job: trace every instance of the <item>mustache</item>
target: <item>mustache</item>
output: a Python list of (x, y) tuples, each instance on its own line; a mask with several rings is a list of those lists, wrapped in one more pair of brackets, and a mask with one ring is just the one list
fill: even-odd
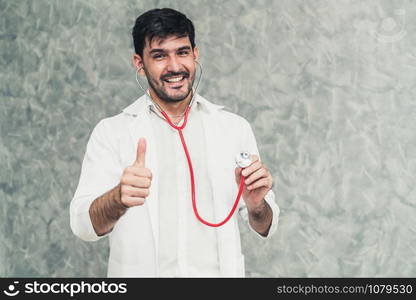
[(160, 78), (161, 80), (165, 80), (169, 77), (179, 76), (183, 76), (184, 78), (188, 78), (189, 76), (189, 72), (184, 71), (182, 72), (170, 72), (161, 76)]

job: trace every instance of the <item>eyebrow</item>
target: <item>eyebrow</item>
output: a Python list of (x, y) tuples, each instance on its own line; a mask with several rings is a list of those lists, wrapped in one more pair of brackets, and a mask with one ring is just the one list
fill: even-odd
[[(152, 49), (149, 53), (149, 54), (158, 53), (164, 53), (165, 51), (164, 49), (156, 48), (157, 49)], [(192, 50), (190, 46), (184, 46), (182, 47), (181, 47), (174, 51)]]
[(180, 47), (180, 48), (176, 50), (178, 51), (187, 50), (191, 50), (191, 47), (189, 46), (182, 46), (184, 47)]

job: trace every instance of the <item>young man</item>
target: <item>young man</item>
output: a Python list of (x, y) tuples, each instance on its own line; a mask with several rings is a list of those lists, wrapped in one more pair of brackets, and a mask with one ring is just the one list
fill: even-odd
[[(236, 198), (242, 174), (245, 178), (244, 188), (238, 210), (251, 229), (261, 238), (268, 238), (276, 230), (279, 213), (272, 190), (272, 178), (266, 166), (260, 162), (255, 139), (250, 126), (245, 119), (226, 111), (195, 93), (193, 86), (197, 71), (198, 49), (195, 45), (194, 25), (184, 14), (171, 9), (155, 9), (147, 12), (137, 18), (133, 31), (134, 51), (133, 60), (136, 70), (148, 80), (149, 90), (141, 97), (117, 115), (100, 121), (92, 132), (83, 162), (79, 184), (70, 207), (71, 227), (75, 235), (86, 241), (95, 241), (108, 235), (110, 240), (108, 277), (135, 276), (168, 277), (244, 277), (244, 258), (241, 253), (240, 236), (236, 215), (221, 227), (209, 227), (197, 219), (192, 202), (189, 162), (184, 149), (185, 142), (194, 171), (194, 181), (197, 213), (205, 220), (214, 224), (222, 221), (230, 211)], [(243, 170), (235, 165), (235, 156), (243, 150), (251, 153), (251, 164)], [(183, 126), (181, 133), (173, 126)]]

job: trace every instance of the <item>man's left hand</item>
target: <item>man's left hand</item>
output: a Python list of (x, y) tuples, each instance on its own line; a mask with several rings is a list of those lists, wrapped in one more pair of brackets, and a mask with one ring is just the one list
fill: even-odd
[(251, 155), (251, 165), (243, 169), (240, 167), (235, 168), (235, 173), (237, 185), (239, 185), (241, 180), (241, 173), (245, 178), (245, 184), (242, 195), (245, 202), (249, 211), (252, 211), (259, 207), (263, 204), (264, 198), (267, 193), (271, 188), (273, 183), (272, 177), (268, 169), (265, 165), (261, 163), (257, 155)]

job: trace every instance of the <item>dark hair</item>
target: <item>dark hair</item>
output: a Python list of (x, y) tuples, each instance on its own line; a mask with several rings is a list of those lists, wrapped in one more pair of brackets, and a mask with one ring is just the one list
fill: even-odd
[(136, 54), (139, 54), (143, 59), (143, 51), (147, 37), (149, 42), (149, 43), (156, 37), (163, 39), (171, 35), (182, 37), (188, 36), (193, 50), (195, 46), (195, 37), (194, 26), (191, 20), (190, 20), (183, 14), (175, 10), (168, 8), (163, 8), (161, 9), (153, 9), (146, 12), (139, 16), (136, 20), (132, 32), (134, 46)]

